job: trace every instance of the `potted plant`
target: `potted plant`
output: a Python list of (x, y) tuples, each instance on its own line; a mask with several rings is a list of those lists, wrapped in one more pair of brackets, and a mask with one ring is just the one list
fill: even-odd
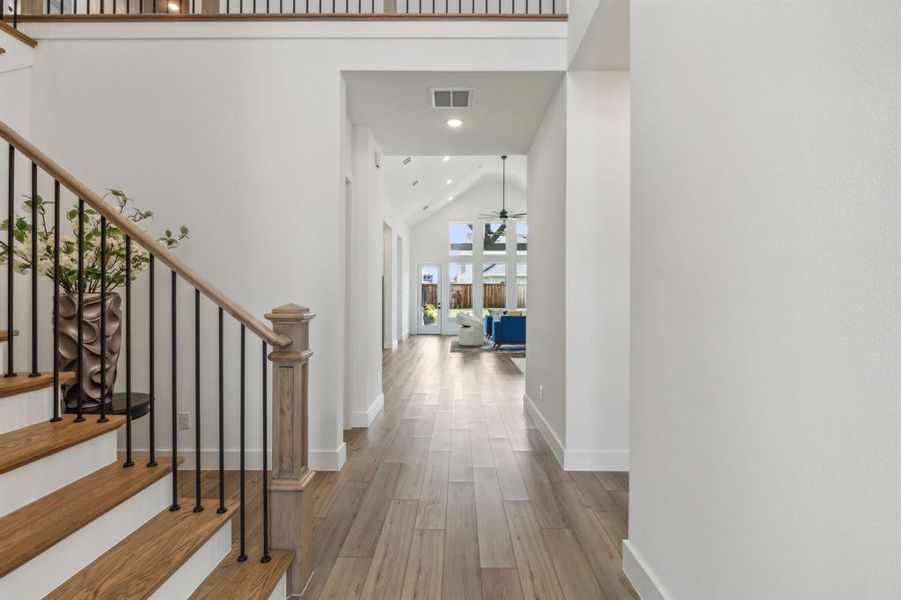
[(423, 324), (428, 325), (434, 323), (437, 317), (437, 308), (432, 304), (428, 303), (422, 306), (422, 312)]
[[(109, 404), (114, 389), (121, 343), (122, 325), (121, 297), (116, 290), (126, 284), (126, 234), (112, 223), (107, 223), (106, 266), (106, 305), (101, 308), (101, 214), (86, 205), (83, 218), (84, 240), (84, 288), (82, 318), (84, 342), (83, 347), (84, 375), (81, 383), (84, 394), (83, 409), (88, 412), (98, 411), (102, 395)], [(57, 360), (60, 370), (77, 370), (78, 332), (78, 211), (75, 207), (65, 213), (71, 232), (61, 234), (59, 246), (59, 351)], [(46, 212), (54, 203), (38, 196), (24, 200), (22, 211), (29, 215), (35, 202), (38, 215), (38, 244), (37, 267), (39, 273), (52, 279), (54, 275), (55, 242), (55, 226), (48, 226)], [(29, 219), (17, 215), (13, 224), (15, 241), (12, 256), (15, 272), (28, 273), (34, 266), (31, 250), (31, 224)], [(152, 211), (143, 211), (134, 206), (133, 200), (120, 190), (110, 190), (106, 197), (113, 196), (122, 216), (135, 224), (153, 219)], [(149, 265), (150, 253), (137, 244), (131, 243), (131, 280), (135, 280)], [(182, 225), (176, 233), (168, 230), (157, 241), (167, 248), (176, 248), (188, 235), (188, 229)], [(63, 386), (64, 400), (67, 410), (75, 410), (78, 397), (77, 382), (72, 382)], [(106, 357), (100, 361), (100, 332), (101, 310), (106, 312)], [(10, 250), (4, 241), (0, 241), (0, 263), (6, 264), (10, 256)], [(100, 364), (106, 365), (106, 390), (100, 390)], [(10, 223), (6, 219), (0, 225), (0, 231), (8, 231)]]

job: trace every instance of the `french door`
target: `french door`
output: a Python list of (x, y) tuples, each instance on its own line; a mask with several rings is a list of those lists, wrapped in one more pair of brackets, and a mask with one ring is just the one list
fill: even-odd
[(442, 265), (438, 264), (422, 264), (418, 265), (419, 281), (417, 332), (421, 334), (441, 334), (442, 322), (442, 305), (441, 301), (442, 291), (441, 281)]

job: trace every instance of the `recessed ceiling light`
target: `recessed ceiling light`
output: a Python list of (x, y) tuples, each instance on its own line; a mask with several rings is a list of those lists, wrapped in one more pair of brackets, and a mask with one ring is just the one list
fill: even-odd
[(450, 185), (453, 181), (453, 179), (447, 179), (446, 182), (447, 185)]
[(448, 162), (450, 160), (450, 156), (444, 156), (443, 158), (443, 162)]
[(453, 118), (446, 121), (447, 125), (452, 128), (459, 128), (463, 124), (462, 120), (461, 120), (457, 118)]

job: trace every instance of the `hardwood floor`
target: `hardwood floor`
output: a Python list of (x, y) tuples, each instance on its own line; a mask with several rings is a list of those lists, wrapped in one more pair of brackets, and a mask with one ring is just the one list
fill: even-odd
[[(538, 431), (527, 429), (522, 403), (524, 376), (506, 355), (487, 352), (449, 353), (450, 338), (435, 336), (413, 336), (384, 357), (385, 408), (370, 428), (345, 432), (348, 462), (340, 473), (318, 473), (311, 489), (315, 504), (317, 565), (305, 599), (405, 599), (444, 600), (557, 599), (582, 600), (635, 598), (621, 572), (621, 543), (627, 529), (628, 475), (620, 473), (568, 473), (562, 470)], [(258, 473), (247, 480), (254, 491), (248, 497), (249, 547), (258, 546), (259, 508)], [(205, 474), (205, 495), (216, 496), (214, 473)], [(190, 496), (190, 478), (182, 476), (182, 493)], [(228, 473), (227, 487), (233, 491), (237, 474)]]

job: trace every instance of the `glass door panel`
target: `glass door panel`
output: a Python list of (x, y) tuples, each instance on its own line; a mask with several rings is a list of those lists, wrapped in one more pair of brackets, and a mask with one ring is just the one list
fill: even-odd
[(447, 318), (445, 326), (445, 333), (457, 332), (459, 328), (456, 322), (457, 315), (461, 312), (468, 312), (473, 314), (473, 263), (457, 263), (451, 262), (448, 266), (448, 279)]
[(441, 334), (441, 325), (440, 278), (441, 266), (434, 264), (427, 264), (419, 266), (419, 301), (418, 334)]
[(491, 314), (491, 311), (500, 311), (506, 308), (506, 263), (491, 263), (486, 261), (483, 265), (482, 276), (483, 301), (484, 315)]

